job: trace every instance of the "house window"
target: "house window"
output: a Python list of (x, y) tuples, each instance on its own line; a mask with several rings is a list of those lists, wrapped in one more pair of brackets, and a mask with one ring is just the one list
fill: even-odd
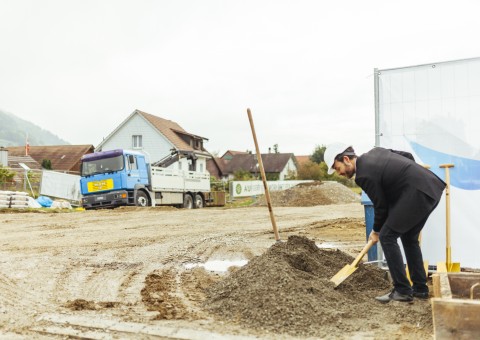
[(199, 170), (202, 174), (204, 171), (202, 162), (199, 167), (200, 169)]
[(135, 149), (142, 149), (143, 147), (142, 139), (142, 135), (132, 135), (132, 148)]

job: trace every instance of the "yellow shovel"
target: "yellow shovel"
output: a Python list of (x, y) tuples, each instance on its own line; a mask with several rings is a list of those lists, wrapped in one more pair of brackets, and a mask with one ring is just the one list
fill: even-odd
[(341, 270), (330, 279), (330, 281), (334, 283), (336, 288), (339, 285), (346, 279), (354, 272), (358, 269), (358, 265), (360, 261), (365, 255), (368, 251), (373, 245), (373, 241), (371, 239), (365, 246), (360, 253), (351, 264), (348, 264), (341, 269)]
[(441, 168), (445, 168), (446, 195), (446, 262), (437, 262), (437, 272), (460, 272), (461, 266), (460, 268), (460, 263), (451, 263), (451, 254), (450, 231), (450, 179), (449, 168), (454, 166), (454, 164), (442, 164), (438, 166)]

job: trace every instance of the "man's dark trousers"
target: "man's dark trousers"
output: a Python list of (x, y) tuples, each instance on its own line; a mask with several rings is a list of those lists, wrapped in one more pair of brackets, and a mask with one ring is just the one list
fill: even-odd
[[(412, 295), (413, 291), (421, 293), (428, 292), (428, 288), (426, 284), (427, 278), (423, 263), (423, 258), (419, 242), (419, 235), (425, 224), (431, 212), (425, 218), (405, 233), (399, 233), (389, 228), (387, 224), (381, 228), (379, 238), (389, 269), (395, 289), (398, 293), (406, 295)], [(404, 250), (410, 275), (413, 285), (413, 289), (407, 277), (402, 255), (397, 240), (400, 236)], [(431, 211), (435, 210), (435, 206)]]

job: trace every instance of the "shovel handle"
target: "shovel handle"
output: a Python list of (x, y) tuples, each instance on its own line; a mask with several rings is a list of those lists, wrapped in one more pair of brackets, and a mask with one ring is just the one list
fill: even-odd
[(352, 267), (357, 267), (359, 262), (365, 255), (368, 251), (373, 245), (373, 240), (369, 240), (362, 250), (352, 263)]
[(451, 239), (450, 204), (450, 173), (449, 168), (454, 167), (454, 164), (448, 163), (446, 164), (440, 164), (439, 167), (445, 169), (445, 177), (446, 187), (445, 191), (446, 205), (446, 258), (447, 268), (451, 261)]

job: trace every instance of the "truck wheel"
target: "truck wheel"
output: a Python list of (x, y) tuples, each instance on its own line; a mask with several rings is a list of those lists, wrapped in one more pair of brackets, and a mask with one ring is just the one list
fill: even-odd
[(202, 195), (196, 193), (194, 203), (195, 203), (194, 208), (195, 208), (199, 209), (204, 207), (204, 201)]
[(137, 206), (146, 207), (150, 205), (149, 202), (149, 200), (145, 192), (142, 191), (138, 191), (136, 197), (135, 202)]
[(189, 194), (184, 194), (184, 197), (183, 208), (188, 209), (192, 209), (193, 207), (193, 199), (191, 195)]

